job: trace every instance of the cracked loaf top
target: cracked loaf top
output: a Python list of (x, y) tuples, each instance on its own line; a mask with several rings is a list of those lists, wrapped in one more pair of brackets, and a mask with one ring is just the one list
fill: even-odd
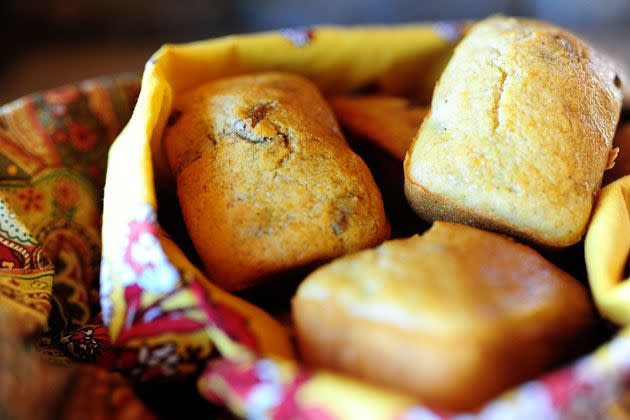
[(347, 145), (329, 107), (315, 86), (301, 76), (282, 73), (261, 73), (224, 79), (205, 84), (183, 95), (176, 104), (164, 136), (164, 142), (169, 162), (177, 180), (178, 195), (188, 232), (211, 280), (228, 289), (237, 290), (256, 284), (279, 272), (379, 244), (388, 236), (389, 230), (380, 193), (366, 165)]
[(572, 34), (554, 26), (538, 21), (493, 17), (474, 25), (458, 47), (435, 88), (430, 115), (426, 119), (406, 156), (405, 167), (407, 197), (418, 214), (428, 220), (442, 219), (461, 222), (505, 232), (550, 247), (561, 247), (577, 243), (584, 233), (605, 168), (609, 165), (612, 141), (621, 106), (620, 80), (610, 62)]

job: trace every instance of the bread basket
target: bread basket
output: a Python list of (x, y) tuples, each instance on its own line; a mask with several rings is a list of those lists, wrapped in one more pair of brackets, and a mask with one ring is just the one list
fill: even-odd
[(381, 92), (421, 99), (429, 98), (434, 84), (464, 27), (449, 22), (387, 27), (316, 27), (228, 37), (188, 44), (164, 46), (147, 61), (140, 88), (136, 76), (126, 75), (96, 80), (23, 98), (0, 109), (0, 264), (0, 302), (40, 327), (39, 349), (50, 358), (70, 362), (91, 362), (121, 372), (136, 384), (196, 380), (198, 392), (213, 404), (223, 405), (235, 416), (252, 418), (369, 419), (492, 418), (589, 418), (622, 414), (630, 371), (630, 333), (622, 327), (630, 320), (630, 297), (623, 282), (625, 262), (630, 246), (627, 201), (630, 178), (622, 178), (604, 189), (595, 211), (585, 246), (592, 291), (603, 315), (621, 326), (612, 339), (594, 352), (501, 395), (473, 413), (450, 413), (433, 410), (411, 397), (333, 373), (307, 369), (299, 364), (287, 327), (260, 308), (209, 283), (190, 257), (188, 244), (169, 229), (181, 222), (172, 201), (173, 183), (161, 146), (162, 132), (173, 116), (172, 99), (188, 88), (224, 76), (268, 70), (292, 71), (308, 77), (326, 94), (342, 94), (375, 87)]

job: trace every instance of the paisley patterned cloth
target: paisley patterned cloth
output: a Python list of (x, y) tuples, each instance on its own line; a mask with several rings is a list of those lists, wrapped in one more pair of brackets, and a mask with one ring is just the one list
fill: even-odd
[[(86, 362), (106, 367), (112, 366), (114, 354), (108, 331), (99, 317), (98, 286), (100, 255), (101, 202), (107, 153), (111, 143), (129, 119), (140, 89), (138, 77), (132, 75), (122, 75), (87, 82), (25, 97), (0, 108), (0, 367), (0, 418), (35, 419), (59, 418), (150, 419), (154, 417), (133, 394), (132, 390), (123, 379), (95, 366), (64, 366), (72, 362)], [(26, 338), (38, 335), (36, 354)]]
[[(223, 405), (236, 416), (258, 419), (416, 419), (581, 418), (610, 417), (624, 412), (630, 396), (626, 391), (630, 378), (630, 332), (624, 330), (591, 355), (511, 390), (473, 413), (448, 413), (423, 406), (415, 399), (343, 376), (304, 368), (296, 359), (287, 328), (259, 308), (210, 284), (182, 249), (187, 247), (173, 229), (158, 214), (178, 218), (173, 196), (173, 183), (160, 146), (161, 133), (171, 113), (172, 98), (196, 84), (231, 74), (278, 69), (297, 72), (311, 78), (324, 92), (338, 94), (373, 87), (386, 93), (426, 98), (463, 28), (457, 24), (441, 23), (384, 28), (304, 28), (271, 33), (232, 37), (160, 49), (147, 63), (141, 84), (131, 75), (95, 80), (26, 97), (0, 108), (0, 308), (8, 310), (24, 336), (35, 336), (39, 354), (59, 367), (35, 358), (27, 363), (53, 373), (59, 384), (83, 371), (81, 386), (98, 389), (98, 403), (118, 407), (106, 418), (151, 418), (151, 414), (132, 396), (125, 380), (108, 376), (105, 369), (121, 372), (131, 382), (142, 384), (197, 379), (198, 391), (209, 403)], [(81, 418), (80, 413), (93, 413), (88, 399), (70, 398), (63, 412), (70, 418)], [(0, 391), (0, 414), (8, 397)], [(53, 381), (40, 381), (53, 390)], [(20, 415), (30, 418), (27, 406)], [(0, 381), (13, 377), (10, 370)], [(73, 362), (90, 363), (77, 368)], [(24, 389), (14, 384), (8, 390)]]
[(101, 199), (109, 146), (129, 119), (140, 89), (138, 78), (132, 74), (100, 79), (28, 96), (2, 107), (0, 115), (0, 300), (25, 316), (36, 320), (44, 330), (40, 346), (44, 354), (54, 358), (110, 364), (112, 349), (107, 331), (99, 317), (98, 284), (100, 260)]

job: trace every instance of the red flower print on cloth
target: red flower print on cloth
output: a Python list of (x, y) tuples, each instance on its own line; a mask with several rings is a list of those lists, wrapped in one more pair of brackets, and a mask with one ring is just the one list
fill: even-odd
[(53, 199), (63, 208), (73, 208), (78, 204), (80, 197), (79, 189), (76, 182), (67, 177), (58, 177), (54, 184), (52, 190)]
[(257, 342), (256, 338), (253, 334), (248, 322), (247, 318), (235, 310), (221, 303), (216, 302), (209, 305), (211, 309), (207, 313), (211, 321), (228, 336), (243, 345), (254, 351), (257, 349)]
[(610, 403), (620, 396), (627, 385), (625, 381), (630, 375), (630, 336), (620, 335), (591, 355), (579, 359), (567, 367), (545, 374), (540, 378), (522, 384), (509, 393), (488, 403), (473, 417), (480, 419), (498, 419), (507, 418), (530, 419), (579, 419), (606, 418), (605, 411)]
[(294, 46), (299, 47), (303, 47), (309, 44), (314, 38), (315, 34), (315, 29), (308, 27), (300, 27), (296, 28), (292, 28), (286, 29), (280, 31), (281, 36), (290, 41)]
[(88, 152), (93, 148), (97, 141), (97, 135), (88, 127), (80, 123), (74, 121), (69, 125), (70, 139), (73, 148), (80, 152)]
[(107, 328), (101, 324), (94, 326), (87, 326), (74, 331), (67, 335), (61, 337), (60, 343), (65, 346), (65, 351), (75, 360), (81, 362), (97, 363), (101, 366), (108, 367), (112, 366), (113, 356), (113, 350)]
[(137, 285), (132, 285), (125, 288), (124, 294), (124, 298), (127, 305), (127, 310), (125, 314), (125, 327), (116, 340), (121, 344), (130, 339), (145, 337), (150, 337), (167, 331), (173, 333), (182, 334), (206, 329), (206, 323), (200, 320), (188, 317), (187, 313), (199, 311), (196, 307), (188, 306), (180, 306), (176, 309), (171, 309), (165, 310), (162, 306), (170, 299), (177, 299), (177, 295), (182, 289), (175, 290), (155, 300), (152, 304), (147, 307), (142, 307), (141, 301), (142, 297), (142, 289)]
[(275, 408), (272, 418), (278, 420), (290, 418), (298, 418), (306, 420), (333, 420), (336, 418), (319, 407), (304, 407), (299, 404), (297, 397), (297, 393), (306, 382), (312, 378), (312, 373), (302, 371), (297, 374), (295, 378), (285, 386), (283, 397)]
[(207, 303), (207, 298), (204, 290), (197, 281), (190, 284), (190, 290), (196, 295), (210, 322), (226, 334), (230, 338), (245, 346), (256, 353), (258, 349), (258, 342), (250, 327), (248, 319), (242, 314), (225, 304), (218, 302), (213, 302)]
[[(134, 350), (138, 344), (130, 344), (140, 339), (147, 339), (167, 333), (186, 334), (206, 330), (208, 323), (200, 308), (192, 300), (190, 306), (182, 305), (181, 301), (174, 307), (169, 307), (169, 302), (181, 300), (180, 293), (190, 293), (180, 280), (180, 273), (169, 261), (161, 246), (158, 236), (160, 232), (153, 206), (145, 205), (138, 209), (135, 216), (120, 231), (119, 238), (101, 263), (100, 292), (102, 314), (106, 324), (111, 322), (113, 310), (121, 310), (123, 324), (115, 339), (115, 344), (123, 350), (122, 358), (117, 364), (121, 371), (132, 374), (137, 380), (147, 381), (181, 373), (185, 375), (197, 369), (202, 361), (208, 357), (203, 348), (194, 348), (178, 349), (175, 342), (165, 347), (156, 348), (146, 345), (138, 350)], [(115, 306), (111, 295), (115, 285), (122, 287), (124, 305)], [(161, 357), (166, 364), (159, 368), (153, 362)], [(167, 352), (173, 356), (164, 356)], [(182, 360), (182, 354), (188, 354)], [(148, 295), (151, 299), (145, 300)]]
[(172, 292), (179, 283), (180, 277), (178, 271), (170, 262), (162, 249), (158, 238), (159, 230), (155, 213), (152, 207), (147, 206), (141, 215), (130, 222), (126, 233), (126, 240), (123, 245), (122, 265), (127, 268), (126, 276), (122, 278), (124, 285), (136, 284), (144, 290), (153, 294), (160, 295)]
[(27, 212), (34, 211), (41, 211), (43, 208), (43, 199), (44, 197), (42, 193), (34, 188), (28, 188), (18, 192), (17, 195), (18, 199), (20, 202), (23, 210)]
[(100, 299), (103, 317), (107, 325), (111, 319), (111, 313), (114, 308), (111, 296), (113, 289), (113, 282), (117, 281), (123, 287), (137, 286), (140, 294), (145, 291), (155, 295), (166, 295), (174, 291), (180, 283), (180, 275), (176, 268), (171, 264), (164, 252), (157, 236), (159, 232), (155, 210), (148, 204), (138, 208), (137, 213), (121, 231), (117, 244), (111, 255), (101, 261), (100, 284)]
[(566, 368), (561, 370), (550, 373), (543, 378), (541, 382), (545, 387), (551, 399), (553, 406), (557, 408), (561, 408), (569, 404), (574, 393), (585, 390), (589, 385), (579, 382), (575, 372), (570, 368)]
[[(208, 399), (217, 403), (232, 401), (241, 401), (247, 418), (258, 419), (273, 419), (280, 420), (292, 418), (310, 420), (332, 420), (336, 418), (321, 407), (303, 407), (297, 399), (297, 394), (304, 384), (311, 380), (312, 374), (307, 371), (300, 371), (293, 377), (287, 379), (283, 378), (277, 362), (270, 359), (260, 359), (254, 363), (239, 363), (235, 361), (226, 359), (219, 359), (209, 363), (207, 368), (202, 377), (201, 387), (204, 394)], [(216, 389), (212, 388), (213, 379), (220, 378), (225, 385)]]
[[(219, 377), (226, 383), (229, 388), (229, 392), (240, 400), (245, 401), (252, 388), (257, 385), (260, 381), (253, 367), (249, 365), (244, 366), (240, 366), (237, 362), (226, 359), (219, 359), (209, 363), (207, 368), (202, 377), (207, 385), (210, 381), (208, 380), (213, 377)], [(225, 400), (227, 396), (222, 394), (223, 388), (219, 390), (203, 386), (204, 396), (214, 403), (220, 404)]]

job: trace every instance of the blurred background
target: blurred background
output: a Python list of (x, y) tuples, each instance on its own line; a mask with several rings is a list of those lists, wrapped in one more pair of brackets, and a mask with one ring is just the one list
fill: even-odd
[(229, 34), (323, 23), (340, 24), (389, 23), (481, 18), (494, 13), (536, 17), (551, 21), (574, 30), (630, 64), (630, 0), (393, 0), (111, 0), (0, 0), (0, 32), (2, 43), (0, 58), (0, 103), (4, 103), (30, 92), (100, 75), (124, 71), (141, 72), (144, 62), (164, 42), (184, 42)]

